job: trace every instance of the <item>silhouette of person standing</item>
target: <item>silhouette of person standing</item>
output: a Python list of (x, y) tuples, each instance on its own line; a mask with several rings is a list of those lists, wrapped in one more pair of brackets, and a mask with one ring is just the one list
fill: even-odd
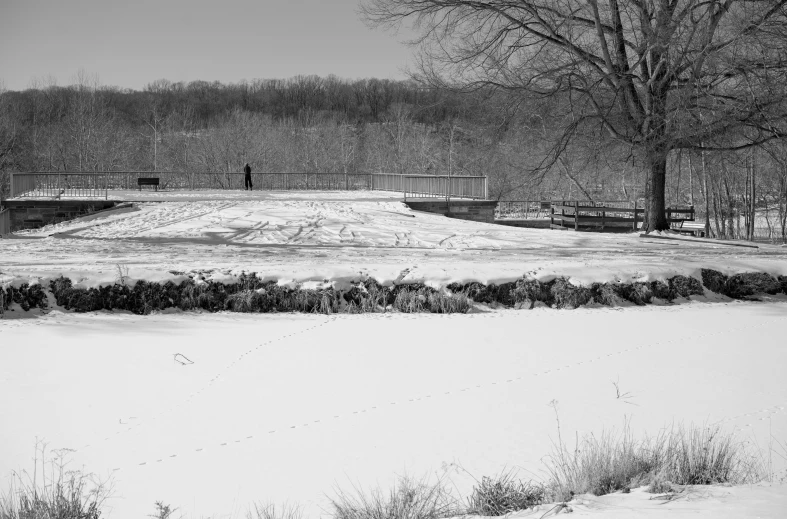
[(245, 189), (248, 190), (253, 190), (253, 188), (251, 176), (251, 168), (249, 164), (250, 163), (246, 163), (244, 168), (245, 178)]

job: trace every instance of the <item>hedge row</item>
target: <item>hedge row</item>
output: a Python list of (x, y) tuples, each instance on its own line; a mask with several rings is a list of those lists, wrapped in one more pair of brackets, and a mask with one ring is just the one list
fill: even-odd
[[(419, 284), (383, 286), (371, 279), (356, 283), (349, 290), (339, 291), (332, 288), (312, 289), (282, 287), (271, 281), (263, 282), (254, 274), (242, 274), (235, 284), (187, 280), (177, 284), (172, 282), (158, 283), (139, 281), (134, 285), (118, 284), (97, 288), (75, 288), (69, 278), (61, 277), (49, 282), (49, 289), (58, 306), (77, 312), (104, 310), (124, 310), (143, 315), (172, 308), (187, 310), (199, 309), (207, 311), (259, 312), (356, 313), (393, 311), (406, 312), (463, 313), (469, 310), (472, 302), (494, 304), (510, 308), (533, 308), (537, 302), (556, 308), (574, 308), (591, 303), (614, 306), (626, 301), (639, 305), (651, 304), (655, 298), (665, 301), (703, 294), (705, 289), (737, 299), (748, 298), (757, 294), (787, 293), (787, 276), (774, 277), (764, 273), (749, 273), (727, 276), (717, 271), (704, 268), (701, 272), (702, 282), (694, 277), (676, 276), (664, 282), (596, 283), (588, 287), (574, 286), (564, 277), (547, 282), (524, 279), (498, 285), (475, 283), (447, 285), (448, 293)], [(41, 285), (25, 285), (0, 290), (0, 308), (6, 311), (13, 302), (26, 311), (35, 308), (46, 309), (48, 305), (47, 293)]]

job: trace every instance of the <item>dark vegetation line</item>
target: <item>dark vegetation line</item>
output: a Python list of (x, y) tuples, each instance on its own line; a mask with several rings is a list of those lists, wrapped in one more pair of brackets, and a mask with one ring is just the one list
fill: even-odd
[(442, 291), (420, 284), (407, 284), (384, 286), (372, 279), (356, 282), (347, 290), (338, 290), (332, 287), (317, 289), (293, 288), (278, 285), (275, 281), (263, 281), (253, 273), (239, 275), (237, 283), (227, 284), (191, 278), (177, 284), (171, 281), (162, 283), (140, 280), (132, 286), (123, 280), (100, 288), (77, 288), (69, 278), (62, 276), (49, 282), (48, 286), (24, 284), (18, 287), (0, 288), (0, 308), (7, 312), (14, 302), (24, 311), (49, 308), (49, 293), (59, 306), (78, 313), (102, 310), (124, 310), (143, 315), (168, 309), (241, 312), (246, 313), (289, 312), (318, 313), (370, 313), (392, 311), (408, 313), (424, 312), (439, 313), (467, 313), (475, 302), (510, 308), (532, 308), (538, 303), (557, 309), (571, 309), (593, 303), (608, 306), (616, 306), (626, 302), (641, 305), (651, 304), (656, 300), (671, 302), (676, 299), (703, 295), (706, 290), (736, 299), (745, 299), (761, 294), (787, 294), (787, 276), (774, 277), (766, 273), (745, 273), (728, 276), (712, 269), (701, 269), (701, 281), (693, 277), (678, 275), (663, 281), (620, 283), (595, 283), (587, 287), (575, 286), (563, 277), (547, 282), (523, 278), (509, 283), (485, 285), (481, 283), (451, 284)]

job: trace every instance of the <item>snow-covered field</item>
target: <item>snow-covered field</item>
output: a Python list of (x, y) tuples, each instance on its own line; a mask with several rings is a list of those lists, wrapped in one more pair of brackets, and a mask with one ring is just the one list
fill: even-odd
[[(50, 449), (74, 448), (72, 465), (115, 480), (115, 498), (109, 502), (111, 519), (146, 518), (158, 499), (179, 508), (185, 517), (242, 517), (253, 501), (300, 502), (309, 518), (323, 515), (334, 488), (388, 488), (400, 474), (446, 476), (464, 493), (476, 478), (514, 468), (524, 477), (538, 474), (557, 434), (555, 405), (564, 438), (621, 427), (628, 417), (634, 434), (654, 434), (673, 423), (718, 424), (768, 451), (772, 439), (787, 442), (786, 348), (787, 302), (780, 296), (760, 303), (697, 299), (667, 306), (612, 308), (497, 310), (480, 307), (468, 315), (380, 314), (346, 315), (169, 313), (141, 317), (126, 313), (71, 314), (55, 310), (43, 316), (0, 320), (0, 492), (7, 488), (11, 470), (31, 469), (36, 437), (47, 441)], [(712, 268), (728, 273), (757, 270), (787, 276), (787, 248), (763, 245), (756, 249), (685, 241), (501, 227), (411, 211), (390, 194), (309, 193), (254, 193), (214, 200), (148, 202), (0, 240), (0, 283), (64, 275), (88, 285), (113, 281), (121, 264), (134, 279), (161, 279), (184, 272), (213, 270), (222, 276), (244, 270), (284, 281), (335, 280), (371, 275), (383, 282), (423, 281), (436, 286), (455, 281), (497, 282), (522, 277), (569, 276), (577, 282), (655, 279)], [(572, 506), (580, 517), (785, 517), (787, 485), (748, 487), (704, 487), (675, 502), (652, 501), (646, 493), (578, 498)], [(787, 465), (777, 449), (772, 462), (782, 476)], [(178, 364), (174, 354), (186, 356), (193, 364)], [(546, 509), (523, 515), (541, 518)], [(628, 396), (619, 399), (613, 382)]]
[[(784, 303), (691, 303), (682, 305), (613, 309), (494, 311), (445, 316), (401, 314), (309, 315), (176, 314), (141, 317), (128, 314), (51, 314), (35, 320), (0, 321), (0, 417), (0, 473), (31, 467), (35, 437), (48, 440), (50, 448), (73, 448), (73, 464), (104, 476), (113, 473), (117, 489), (110, 518), (146, 517), (158, 499), (179, 507), (189, 517), (241, 517), (251, 501), (301, 502), (311, 518), (320, 514), (334, 488), (389, 486), (398, 474), (421, 476), (446, 472), (461, 491), (471, 482), (459, 465), (478, 478), (516, 467), (523, 475), (538, 474), (557, 432), (552, 402), (556, 401), (564, 436), (620, 428), (629, 416), (633, 432), (654, 434), (674, 422), (719, 423), (745, 440), (767, 445), (769, 435), (787, 440), (787, 387), (783, 381), (787, 355), (782, 335), (787, 323)], [(778, 486), (757, 490), (717, 488), (718, 498), (691, 500), (689, 510), (718, 510), (750, 498), (761, 510), (757, 517), (783, 517), (787, 488)], [(654, 504), (634, 495), (591, 500), (589, 517), (635, 517), (634, 510)], [(685, 501), (642, 512), (644, 517), (673, 517), (664, 511), (687, 506)], [(194, 362), (184, 367), (173, 359), (178, 352)], [(619, 400), (612, 382), (630, 396)], [(747, 510), (731, 517), (753, 517)]]

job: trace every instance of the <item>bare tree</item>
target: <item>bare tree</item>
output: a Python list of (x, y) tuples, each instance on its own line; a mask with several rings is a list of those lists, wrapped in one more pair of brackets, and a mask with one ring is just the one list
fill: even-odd
[(665, 190), (668, 154), (674, 150), (740, 150), (786, 136), (785, 111), (787, 56), (787, 0), (363, 0), (362, 15), (372, 26), (394, 27), (411, 22), (420, 35), (414, 42), (420, 49), (416, 76), (433, 84), (466, 90), (491, 87), (559, 99), (566, 112), (564, 131), (552, 149), (550, 166), (576, 135), (601, 135), (631, 146), (645, 164), (646, 230), (666, 229)]

